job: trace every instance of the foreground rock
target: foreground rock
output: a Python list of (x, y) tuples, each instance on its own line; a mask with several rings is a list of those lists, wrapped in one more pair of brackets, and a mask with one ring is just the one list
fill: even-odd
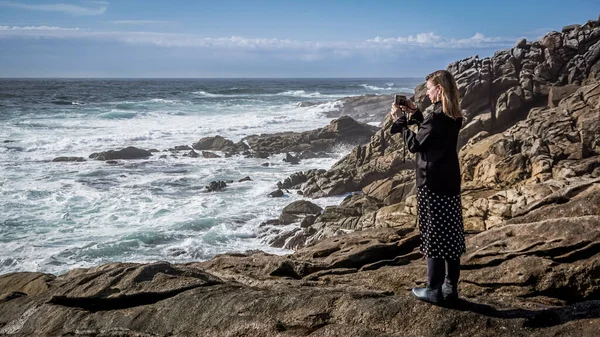
[[(426, 268), (417, 249), (420, 238), (413, 228), (385, 228), (365, 230), (327, 239), (286, 256), (270, 255), (262, 252), (220, 255), (206, 262), (177, 265), (162, 262), (151, 264), (110, 264), (91, 269), (77, 269), (59, 277), (37, 273), (16, 273), (0, 276), (0, 334), (18, 336), (84, 335), (89, 336), (163, 336), (172, 335), (199, 336), (535, 336), (596, 336), (600, 330), (600, 284), (597, 276), (600, 271), (600, 215), (576, 215), (572, 211), (569, 216), (539, 221), (527, 218), (467, 237), (467, 254), (463, 259), (461, 291), (462, 300), (453, 308), (436, 307), (416, 300), (409, 293), (411, 287), (425, 283)], [(576, 210), (575, 200), (552, 207)]]

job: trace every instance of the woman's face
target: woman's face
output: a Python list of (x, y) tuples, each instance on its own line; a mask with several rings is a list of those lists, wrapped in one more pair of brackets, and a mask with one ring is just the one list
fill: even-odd
[(441, 92), (440, 85), (436, 85), (430, 80), (429, 79), (426, 83), (427, 89), (427, 94), (431, 102), (435, 102), (439, 100), (439, 96)]

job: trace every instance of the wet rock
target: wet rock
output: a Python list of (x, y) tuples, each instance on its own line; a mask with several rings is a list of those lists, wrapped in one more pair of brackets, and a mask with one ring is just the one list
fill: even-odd
[(153, 154), (149, 151), (148, 151), (134, 147), (129, 147), (119, 150), (111, 150), (103, 152), (98, 153), (94, 153), (89, 156), (90, 159), (103, 160), (132, 159), (141, 159), (150, 157)]
[(52, 162), (80, 162), (87, 161), (82, 157), (57, 157), (53, 159)]
[(206, 150), (219, 151), (233, 153), (239, 153), (244, 151), (248, 149), (248, 147), (245, 143), (241, 142), (235, 143), (221, 136), (216, 136), (212, 137), (205, 137), (201, 139), (197, 142), (192, 145), (193, 149), (198, 150)]
[(215, 192), (220, 191), (226, 187), (227, 186), (227, 182), (225, 181), (211, 181), (205, 188), (207, 192)]
[(202, 151), (202, 156), (205, 158), (211, 159), (216, 158), (220, 158), (222, 157), (214, 153), (207, 151)]
[(187, 145), (178, 145), (180, 146), (176, 146), (173, 148), (168, 150), (171, 151), (191, 151), (193, 150), (192, 147), (191, 147)]
[(284, 195), (282, 190), (280, 189), (278, 189), (274, 191), (270, 193), (269, 192), (269, 197), (282, 197)]
[(194, 150), (190, 150), (190, 151), (184, 154), (184, 156), (194, 158), (198, 158), (200, 155), (196, 152)]
[(299, 158), (292, 155), (288, 153), (286, 153), (286, 157), (282, 160), (285, 162), (287, 162), (291, 164), (299, 164), (300, 161)]

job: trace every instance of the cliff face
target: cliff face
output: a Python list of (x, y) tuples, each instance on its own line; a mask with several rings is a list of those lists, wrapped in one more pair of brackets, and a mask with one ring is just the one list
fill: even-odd
[[(388, 118), (366, 146), (359, 146), (331, 169), (297, 173), (282, 183), (283, 188), (297, 188), (310, 198), (352, 192), (339, 206), (328, 207), (316, 217), (309, 203), (303, 204), (310, 214), (295, 232), (284, 234), (278, 244), (300, 249), (288, 256), (275, 256), (260, 252), (221, 255), (205, 262), (177, 265), (161, 262), (150, 264), (110, 264), (91, 269), (75, 270), (60, 276), (37, 273), (15, 273), (0, 276), (0, 335), (31, 336), (380, 336), (599, 336), (600, 332), (600, 21), (591, 21), (582, 26), (570, 26), (532, 43), (520, 40), (515, 47), (483, 59), (475, 57), (452, 63), (448, 68), (458, 80), (462, 96), (461, 104), (466, 118), (461, 134), (460, 154), (463, 179), (463, 210), (468, 233), (460, 289), (462, 301), (452, 308), (442, 308), (419, 302), (410, 295), (409, 288), (426, 283), (426, 267), (418, 250), (419, 238), (415, 223), (416, 210), (411, 156), (403, 160), (402, 139), (390, 135)], [(422, 86), (417, 87), (415, 99), (424, 110), (427, 105)]]

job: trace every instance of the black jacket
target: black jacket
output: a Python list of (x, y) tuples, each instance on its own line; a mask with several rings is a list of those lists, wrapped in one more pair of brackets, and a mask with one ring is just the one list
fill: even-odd
[(442, 104), (438, 102), (431, 113), (424, 120), (421, 112), (417, 110), (407, 124), (420, 123), (419, 129), (416, 134), (407, 127), (406, 120), (398, 119), (392, 126), (390, 130), (391, 134), (402, 133), (405, 143), (410, 152), (416, 153), (416, 187), (427, 187), (430, 191), (442, 195), (460, 195), (461, 176), (457, 150), (457, 142), (460, 129), (462, 125), (462, 118), (452, 119), (442, 112)]

